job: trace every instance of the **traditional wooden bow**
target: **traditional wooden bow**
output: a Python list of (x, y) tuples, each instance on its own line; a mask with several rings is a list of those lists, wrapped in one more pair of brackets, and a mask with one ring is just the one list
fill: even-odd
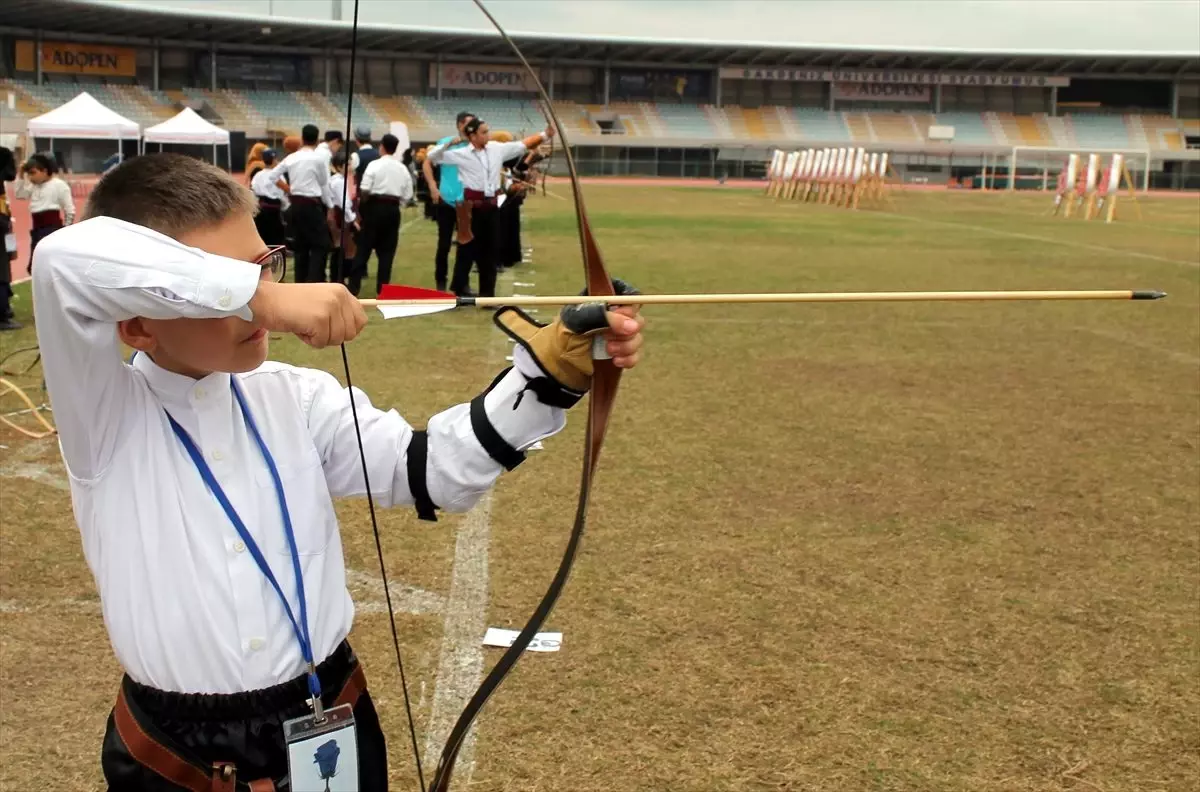
[[(595, 360), (588, 411), (588, 424), (583, 457), (580, 489), (572, 528), (560, 565), (541, 601), (513, 643), (487, 675), (458, 718), (444, 746), (427, 792), (444, 792), (448, 789), (458, 753), (477, 715), (517, 662), (547, 618), (562, 592), (577, 553), (584, 531), (594, 473), (605, 436), (621, 373), (611, 360)], [(480, 0), (474, 0), (523, 65), (537, 89), (549, 121), (561, 139), (572, 187), (588, 294), (599, 297), (614, 296), (614, 290), (589, 224), (573, 157), (562, 125), (538, 76), (516, 44)], [(351, 407), (362, 460), (362, 469), (390, 621), (396, 660), (400, 673), (413, 753), (421, 789), (426, 789), (382, 550), (355, 403), (351, 399)], [(351, 44), (351, 65), (347, 104), (346, 139), (351, 133), (359, 3), (355, 0)], [(344, 344), (342, 354), (347, 387), (351, 387), (351, 372)]]
[[(592, 482), (622, 372), (610, 360), (599, 359), (594, 362), (594, 372), (588, 410), (588, 425), (583, 456), (581, 481), (574, 520), (562, 559), (549, 587), (515, 640), (487, 675), (458, 718), (443, 749), (428, 792), (444, 792), (448, 789), (459, 750), (477, 715), (523, 654), (557, 602), (571, 570), (584, 532)], [(480, 0), (473, 1), (488, 18), (525, 68), (538, 92), (549, 120), (554, 126), (561, 143), (571, 182), (588, 295), (601, 297), (615, 294), (588, 220), (574, 160), (562, 125), (538, 76), (517, 45)]]

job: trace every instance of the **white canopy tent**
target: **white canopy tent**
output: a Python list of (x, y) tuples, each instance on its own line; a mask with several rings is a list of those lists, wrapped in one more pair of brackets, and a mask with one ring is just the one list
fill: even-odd
[(203, 118), (187, 106), (175, 116), (159, 124), (147, 128), (144, 132), (142, 150), (144, 154), (146, 143), (158, 143), (161, 151), (162, 144), (211, 145), (213, 150), (213, 163), (217, 163), (217, 145), (226, 145), (228, 163), (228, 148), (230, 144), (230, 135), (228, 131), (217, 126)]
[(40, 116), (30, 119), (27, 124), (28, 136), (49, 138), (52, 151), (54, 138), (113, 139), (117, 141), (117, 152), (121, 153), (120, 142), (124, 139), (137, 139), (140, 135), (140, 129), (138, 125), (105, 106), (87, 92), (83, 92), (68, 102)]

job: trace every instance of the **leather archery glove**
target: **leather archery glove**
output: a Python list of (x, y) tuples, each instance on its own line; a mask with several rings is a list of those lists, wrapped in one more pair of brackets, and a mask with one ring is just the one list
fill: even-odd
[[(598, 302), (564, 307), (557, 318), (548, 324), (541, 324), (516, 307), (503, 307), (494, 314), (494, 321), (498, 327), (526, 350), (545, 374), (561, 386), (581, 394), (590, 388), (593, 371), (593, 339), (609, 330), (607, 315), (608, 304), (619, 304), (610, 297), (597, 297)], [(612, 281), (617, 296), (635, 295), (640, 293), (637, 289), (618, 279)]]

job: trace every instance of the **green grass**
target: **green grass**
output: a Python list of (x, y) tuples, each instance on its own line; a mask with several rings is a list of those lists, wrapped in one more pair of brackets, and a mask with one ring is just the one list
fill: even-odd
[[(1194, 198), (1143, 200), (1144, 221), (1089, 224), (1047, 218), (1048, 201), (1033, 195), (897, 193), (895, 212), (857, 212), (773, 202), (750, 190), (587, 187), (588, 209), (609, 269), (648, 292), (952, 289), (1158, 288), (1171, 294), (1160, 302), (649, 307), (647, 359), (625, 378), (597, 479), (587, 542), (549, 627), (566, 633), (562, 653), (526, 657), (478, 721), (473, 790), (879, 790), (981, 792), (1186, 790), (1199, 778), (1200, 642), (1200, 218)], [(0, 616), (0, 788), (96, 787), (98, 742), (117, 676), (98, 616), (45, 609)], [(485, 387), (502, 363), (505, 346), (483, 312), (461, 310), (426, 318), (373, 323), (349, 351), (356, 385), (416, 423)], [(545, 589), (566, 538), (576, 494), (582, 421), (574, 414), (567, 430), (500, 484), (492, 505), (488, 625), (519, 627)], [(64, 492), (11, 476), (0, 480), (0, 600), (33, 603), (94, 595)], [(449, 589), (457, 517), (429, 526), (403, 510), (380, 515), (390, 578), (439, 593)], [(389, 734), (395, 789), (416, 787), (385, 616), (361, 614), (354, 634)], [(570, 203), (539, 199), (529, 202), (526, 243), (535, 246), (536, 293), (575, 293), (582, 281)], [(421, 729), (429, 713), (443, 625), (437, 614), (401, 618), (401, 636)], [(408, 220), (393, 281), (432, 286), (433, 226)], [(376, 563), (365, 503), (339, 503), (349, 567), (369, 572)], [(279, 358), (341, 373), (337, 351), (312, 351), (284, 338), (272, 350)], [(0, 464), (22, 441), (0, 428)], [(0, 353), (33, 339), (25, 332), (0, 336)], [(52, 444), (33, 458), (50, 464)]]

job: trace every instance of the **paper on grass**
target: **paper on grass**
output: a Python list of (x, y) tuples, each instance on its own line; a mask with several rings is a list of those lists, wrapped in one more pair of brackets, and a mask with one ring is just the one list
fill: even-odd
[[(556, 652), (560, 650), (563, 634), (559, 632), (543, 632), (535, 634), (534, 640), (527, 646), (527, 651), (540, 652)], [(483, 645), (504, 648), (511, 647), (520, 631), (500, 628), (489, 627), (483, 639)]]

